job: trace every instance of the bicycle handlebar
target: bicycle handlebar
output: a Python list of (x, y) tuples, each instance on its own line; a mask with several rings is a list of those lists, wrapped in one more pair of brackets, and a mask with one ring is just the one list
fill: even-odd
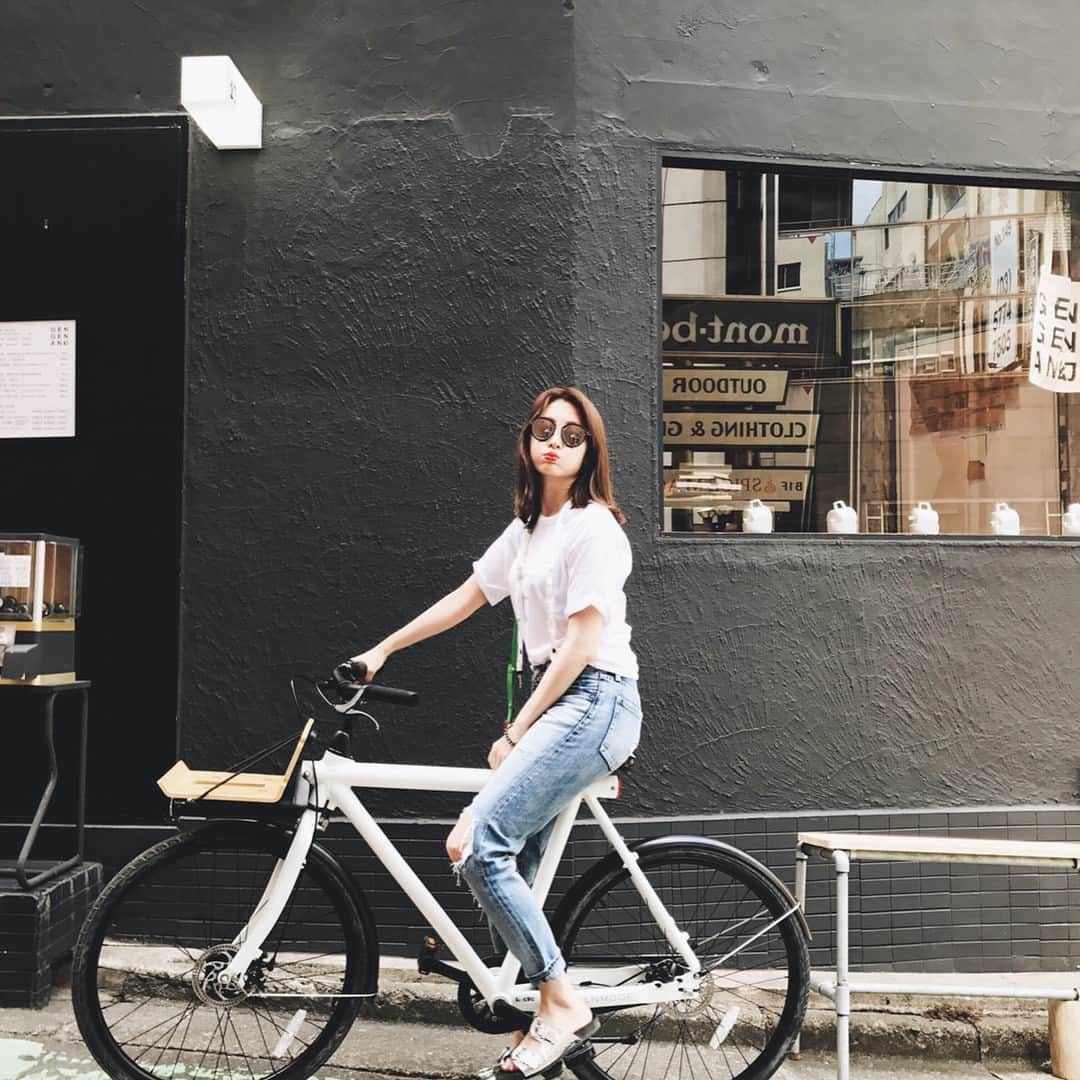
[(333, 671), (334, 682), (344, 701), (352, 697), (363, 685), (364, 689), (364, 700), (376, 701), (412, 707), (418, 703), (420, 695), (412, 691), (365, 682), (367, 672), (365, 664), (358, 661), (346, 661), (337, 665)]

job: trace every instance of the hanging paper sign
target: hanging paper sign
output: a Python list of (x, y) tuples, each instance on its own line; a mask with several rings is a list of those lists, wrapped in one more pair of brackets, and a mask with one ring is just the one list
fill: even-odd
[(1044, 270), (1040, 275), (1034, 310), (1029, 382), (1046, 390), (1067, 393), (1080, 393), (1080, 366), (1078, 362), (1078, 345), (1080, 341), (1080, 290), (1074, 282), (1067, 277), (1050, 273)]
[[(1016, 361), (1018, 337), (1016, 292), (1019, 278), (1019, 224), (1017, 219), (995, 217), (990, 224), (991, 258), (991, 271), (990, 330), (988, 344), (987, 368), (993, 371), (1009, 368)], [(994, 212), (998, 214), (1015, 211), (1018, 193), (1012, 189), (998, 189)]]

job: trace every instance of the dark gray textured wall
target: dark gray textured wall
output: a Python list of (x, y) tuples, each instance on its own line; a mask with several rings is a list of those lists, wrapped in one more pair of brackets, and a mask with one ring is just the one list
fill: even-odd
[[(192, 164), (181, 744), (190, 764), (219, 764), (290, 728), (285, 676), (318, 669), (394, 627), (468, 574), (468, 564), (508, 518), (512, 434), (533, 391), (569, 379), (595, 394), (612, 429), (617, 485), (638, 562), (630, 596), (649, 722), (631, 807), (644, 813), (1076, 801), (1078, 757), (1073, 705), (1080, 693), (1070, 633), (1080, 555), (1064, 544), (666, 540), (658, 538), (656, 407), (656, 176), (663, 149), (1068, 175), (1080, 144), (1063, 0), (1023, 11), (1003, 2), (921, 5), (900, 21), (887, 3), (681, 5), (665, 1), (319, 4), (38, 4), (15, 0), (0, 47), (0, 110), (7, 114), (175, 109), (180, 54), (230, 52), (267, 107), (264, 151), (221, 155), (195, 137)], [(418, 713), (387, 712), (369, 752), (393, 760), (475, 762), (496, 730), (509, 615), (501, 610), (393, 660), (385, 678), (427, 692)]]

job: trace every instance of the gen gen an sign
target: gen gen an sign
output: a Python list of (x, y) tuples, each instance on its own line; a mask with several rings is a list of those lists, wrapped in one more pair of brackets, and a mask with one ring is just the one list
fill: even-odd
[(784, 300), (750, 297), (711, 299), (666, 297), (663, 303), (662, 351), (668, 354), (707, 356), (753, 356), (787, 358), (833, 358), (837, 352), (836, 303), (828, 300)]

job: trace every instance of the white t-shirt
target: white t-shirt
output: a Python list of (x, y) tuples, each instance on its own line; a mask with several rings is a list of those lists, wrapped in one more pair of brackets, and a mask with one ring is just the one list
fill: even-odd
[[(631, 629), (626, 620), (626, 599), (623, 587), (632, 567), (631, 548), (623, 530), (607, 507), (594, 502), (582, 508), (572, 508), (568, 502), (558, 514), (538, 519), (530, 539), (523, 522), (516, 517), (472, 567), (488, 603), (494, 605), (510, 595), (530, 665), (544, 665), (551, 657), (553, 628), (556, 649), (565, 641), (568, 617), (594, 605), (605, 619), (598, 651), (588, 663), (597, 668), (636, 679), (639, 675), (636, 657), (630, 646)], [(553, 604), (548, 606), (549, 589)]]

